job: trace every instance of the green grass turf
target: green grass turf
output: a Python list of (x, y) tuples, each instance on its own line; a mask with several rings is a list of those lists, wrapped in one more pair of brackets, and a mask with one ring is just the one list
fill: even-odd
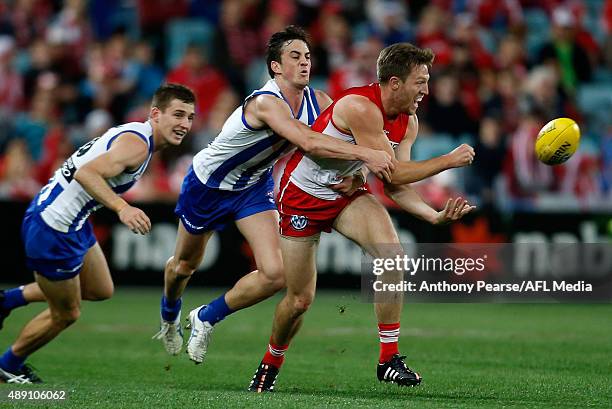
[[(358, 293), (320, 292), (288, 354), (274, 394), (258, 395), (244, 392), (266, 347), (276, 298), (229, 317), (217, 327), (205, 364), (196, 366), (183, 353), (178, 357), (167, 357), (159, 342), (150, 339), (157, 329), (160, 289), (119, 289), (112, 300), (99, 303), (84, 303), (81, 319), (58, 338), (30, 358), (45, 382), (43, 390), (68, 390), (68, 402), (48, 403), (47, 407), (78, 408), (241, 408), (250, 407), (283, 408), (305, 407), (382, 408), (505, 408), (612, 407), (612, 305), (494, 304), (407, 304), (404, 309), (400, 350), (409, 356), (407, 362), (425, 378), (419, 388), (402, 388), (377, 382), (375, 375), (378, 344), (372, 305), (361, 303)], [(42, 308), (42, 304), (26, 306), (13, 312), (0, 333), (0, 345), (2, 349), (11, 342), (25, 321)], [(183, 315), (198, 304), (208, 301), (219, 292), (189, 289), (185, 296)], [(3, 395), (17, 386), (0, 385)]]

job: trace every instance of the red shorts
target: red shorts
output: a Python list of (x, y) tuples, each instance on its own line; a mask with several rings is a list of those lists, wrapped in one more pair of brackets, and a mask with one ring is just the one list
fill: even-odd
[(278, 197), (278, 207), (280, 215), (280, 234), (285, 236), (294, 237), (307, 237), (312, 236), (321, 232), (331, 232), (334, 221), (343, 209), (358, 197), (364, 194), (369, 194), (365, 188), (357, 190), (351, 197), (342, 196), (335, 200), (324, 200), (311, 195), (305, 192), (290, 181), (284, 190), (280, 191)]

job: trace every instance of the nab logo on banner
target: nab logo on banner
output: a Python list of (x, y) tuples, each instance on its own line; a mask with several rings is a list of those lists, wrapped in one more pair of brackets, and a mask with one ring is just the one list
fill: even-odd
[(308, 220), (306, 216), (292, 215), (294, 216), (291, 216), (290, 222), (292, 226), (295, 230), (302, 230), (307, 226), (308, 222)]

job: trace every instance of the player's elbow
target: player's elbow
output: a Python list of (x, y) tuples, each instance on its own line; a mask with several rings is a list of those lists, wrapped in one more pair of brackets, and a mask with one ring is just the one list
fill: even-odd
[(78, 169), (74, 174), (74, 180), (83, 185), (91, 176), (91, 175), (95, 173), (91, 168), (91, 167), (86, 164), (85, 165)]
[(394, 183), (393, 179), (391, 182), (385, 182), (384, 185), (384, 193), (389, 197), (393, 197), (400, 189), (401, 191), (401, 184)]
[(80, 183), (81, 183), (84, 177), (87, 172), (87, 168), (86, 170), (85, 167), (83, 167), (79, 169), (74, 173), (74, 180), (75, 180)]

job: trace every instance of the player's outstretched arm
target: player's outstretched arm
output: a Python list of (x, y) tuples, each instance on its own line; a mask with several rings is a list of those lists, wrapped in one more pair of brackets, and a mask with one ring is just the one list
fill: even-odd
[(460, 197), (454, 198), (449, 198), (443, 210), (438, 211), (429, 206), (411, 186), (407, 185), (396, 186), (388, 184), (385, 188), (385, 193), (403, 210), (413, 215), (434, 225), (446, 224), (460, 219), (475, 209), (477, 207), (469, 205), (468, 201)]
[(247, 105), (247, 121), (253, 115), (257, 121), (270, 127), (277, 134), (287, 139), (308, 154), (324, 158), (331, 158), (349, 160), (359, 160), (364, 162), (369, 169), (379, 177), (389, 180), (394, 167), (393, 161), (389, 153), (354, 145), (311, 130), (308, 126), (293, 118), (289, 108), (286, 103), (278, 98), (268, 95), (260, 95)]
[(148, 147), (138, 135), (127, 133), (116, 139), (108, 151), (79, 168), (74, 177), (89, 194), (97, 201), (117, 213), (122, 223), (126, 224), (134, 233), (147, 234), (151, 228), (150, 220), (142, 210), (131, 206), (111, 189), (105, 180), (118, 175), (127, 169), (139, 168), (146, 159), (148, 154)]
[[(474, 149), (467, 144), (463, 144), (447, 154), (423, 161), (401, 161), (397, 163), (391, 183), (399, 185), (413, 183), (425, 179), (448, 169), (466, 166), (470, 165), (474, 158)], [(418, 130), (418, 119), (416, 115), (412, 115), (406, 135), (400, 146), (405, 143), (412, 145), (415, 141)]]
[[(436, 225), (449, 223), (459, 219), (475, 209), (475, 206), (470, 206), (467, 201), (459, 197), (455, 199), (449, 199), (445, 207), (442, 211), (437, 211), (427, 204), (413, 188), (408, 184), (397, 185), (389, 183), (385, 185), (385, 193), (401, 208), (405, 211), (423, 220)], [(399, 163), (410, 163), (411, 146), (414, 140), (406, 137), (398, 147), (396, 152)]]

